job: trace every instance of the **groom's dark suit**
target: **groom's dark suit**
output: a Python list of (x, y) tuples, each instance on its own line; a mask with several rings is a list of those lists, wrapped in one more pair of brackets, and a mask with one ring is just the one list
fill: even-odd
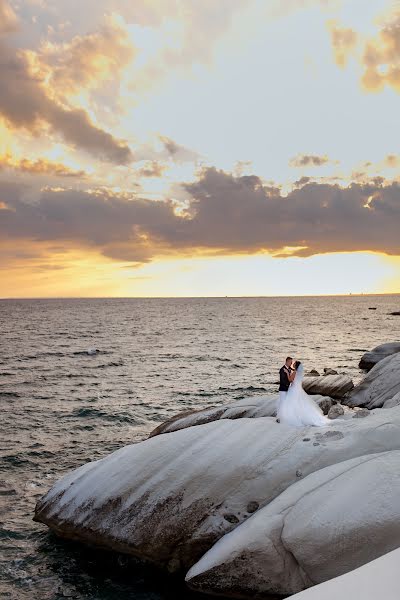
[(289, 388), (290, 385), (289, 376), (292, 371), (293, 370), (285, 365), (283, 366), (282, 366), (279, 372), (280, 379), (279, 390), (281, 392), (287, 392)]

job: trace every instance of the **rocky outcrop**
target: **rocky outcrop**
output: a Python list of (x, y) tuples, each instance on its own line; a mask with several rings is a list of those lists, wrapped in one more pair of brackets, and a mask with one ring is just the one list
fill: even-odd
[(353, 389), (354, 385), (350, 377), (346, 375), (327, 375), (320, 377), (314, 377), (308, 376), (303, 379), (303, 389), (309, 394), (318, 394), (331, 397), (337, 399), (342, 399), (349, 391)]
[(338, 375), (338, 373), (337, 371), (330, 368), (324, 368), (324, 376), (331, 375)]
[[(160, 425), (151, 432), (149, 437), (153, 437), (160, 434), (169, 433), (190, 427), (203, 424), (222, 419), (255, 418), (276, 416), (279, 395), (273, 395), (271, 396), (261, 396), (244, 399), (220, 406), (198, 411), (192, 411), (180, 413)], [(326, 416), (334, 402), (331, 397), (319, 395), (314, 395), (313, 398), (318, 405)]]
[(382, 408), (392, 408), (400, 405), (400, 392), (390, 399), (385, 401)]
[(398, 600), (400, 596), (400, 587), (398, 573), (398, 567), (400, 560), (400, 547), (350, 572), (324, 583), (315, 586), (297, 594), (291, 597), (291, 600), (355, 600), (359, 598), (363, 600), (376, 600), (381, 597), (384, 600)]
[(400, 392), (400, 353), (396, 353), (381, 360), (371, 369), (363, 381), (357, 386), (352, 391), (347, 398), (342, 401), (350, 407), (360, 406), (370, 409), (381, 407), (389, 400), (393, 398), (396, 394)]
[(190, 427), (207, 423), (221, 419), (254, 418), (272, 416), (276, 416), (279, 395), (273, 395), (271, 396), (259, 396), (240, 400), (217, 407), (208, 408), (204, 410), (184, 412), (179, 414), (164, 422), (152, 431), (149, 436), (150, 437), (165, 433), (169, 433)]
[[(325, 577), (338, 576), (345, 562), (350, 565), (373, 558), (377, 548), (385, 551), (399, 535), (392, 521), (392, 514), (400, 522), (397, 514), (398, 504), (387, 489), (384, 474), (390, 473), (393, 493), (398, 493), (396, 474), (391, 471), (392, 459), (382, 457), (383, 462), (372, 462), (371, 454), (400, 450), (400, 409), (375, 410), (368, 419), (340, 419), (326, 429), (313, 427), (295, 428), (279, 424), (272, 417), (231, 419), (223, 419), (152, 438), (121, 449), (101, 460), (89, 463), (65, 476), (36, 505), (35, 520), (45, 523), (61, 536), (139, 556), (172, 571), (188, 570), (220, 539), (233, 530), (251, 523), (261, 510), (269, 510), (285, 491), (292, 505), (289, 530), (279, 526), (276, 535), (282, 535), (280, 544), (289, 548), (294, 559), (287, 561), (280, 589), (290, 593)], [(361, 524), (366, 519), (369, 540), (372, 502), (375, 507), (374, 544), (365, 543)], [(274, 562), (263, 564), (265, 579), (274, 581)], [(241, 581), (240, 595), (249, 595), (249, 581)], [(313, 521), (303, 526), (295, 515), (308, 515)], [(326, 527), (329, 552), (317, 550), (326, 547), (322, 539)], [(306, 492), (296, 495), (297, 484), (303, 481)], [(356, 458), (353, 471), (341, 464)], [(335, 466), (336, 480), (329, 470), (323, 476), (322, 469)], [(380, 485), (389, 500), (380, 503)], [(367, 478), (362, 466), (368, 462), (370, 471)], [(368, 481), (375, 481), (374, 491), (369, 492)], [(381, 528), (385, 528), (386, 536), (383, 544)], [(282, 555), (280, 565), (284, 565), (287, 553)], [(376, 518), (377, 497), (380, 517)], [(331, 529), (341, 533), (336, 539)], [(339, 518), (341, 522), (340, 530), (335, 526)], [(357, 478), (349, 477), (359, 469)], [(305, 559), (301, 572), (297, 567)], [(231, 567), (226, 567), (225, 581)], [(270, 544), (278, 544), (274, 537)], [(314, 472), (315, 480), (308, 479)]]
[[(199, 591), (230, 595), (245, 587), (247, 595), (295, 593), (313, 584), (328, 580), (366, 563), (397, 547), (400, 543), (400, 505), (397, 500), (400, 494), (400, 476), (398, 466), (400, 459), (400, 450), (355, 458), (326, 468), (310, 475), (289, 488), (272, 502), (220, 540), (189, 570), (186, 579), (190, 586)], [(377, 506), (381, 507), (377, 519)], [(374, 544), (368, 543), (373, 538)]]
[(381, 360), (396, 353), (400, 352), (400, 342), (393, 342), (391, 343), (386, 343), (378, 346), (363, 355), (359, 363), (359, 368), (365, 370), (369, 371), (376, 364)]

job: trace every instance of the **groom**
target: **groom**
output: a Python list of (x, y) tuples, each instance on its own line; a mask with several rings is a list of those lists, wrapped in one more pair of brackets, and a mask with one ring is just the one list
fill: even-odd
[(291, 367), (293, 361), (292, 357), (288, 356), (285, 361), (285, 365), (280, 368), (279, 374), (280, 378), (279, 383), (279, 400), (278, 409), (279, 405), (286, 395), (290, 385), (289, 377), (293, 370)]

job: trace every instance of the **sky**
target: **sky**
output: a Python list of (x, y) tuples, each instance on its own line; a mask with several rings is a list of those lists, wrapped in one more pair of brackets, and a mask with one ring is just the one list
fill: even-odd
[(91, 0), (0, 0), (0, 297), (280, 296), (400, 292), (400, 1), (368, 0)]

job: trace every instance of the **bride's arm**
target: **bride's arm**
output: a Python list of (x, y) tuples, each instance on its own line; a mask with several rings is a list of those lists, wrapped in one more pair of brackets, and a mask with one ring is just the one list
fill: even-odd
[(291, 383), (294, 381), (296, 375), (296, 371), (292, 371), (288, 376), (290, 384)]

